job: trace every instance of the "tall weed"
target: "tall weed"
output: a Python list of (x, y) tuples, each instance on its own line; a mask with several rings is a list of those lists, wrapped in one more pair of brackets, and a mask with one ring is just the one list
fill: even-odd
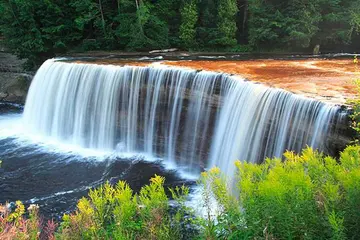
[(330, 157), (326, 157), (310, 148), (306, 148), (300, 155), (289, 152), (285, 153), (285, 160), (277, 159), (268, 159), (261, 165), (237, 161), (235, 165), (238, 173), (238, 190), (237, 194), (239, 203), (233, 198), (234, 194), (226, 190), (226, 181), (217, 168), (213, 169), (202, 175), (204, 185), (210, 185), (211, 192), (215, 197), (223, 210), (216, 219), (207, 225), (215, 229), (212, 239), (338, 239), (360, 239), (360, 146), (349, 146), (341, 155), (339, 161)]
[(182, 239), (184, 228), (183, 224), (187, 210), (184, 206), (184, 202), (188, 193), (188, 188), (183, 186), (170, 190), (175, 200), (179, 206), (175, 214), (170, 214), (169, 207), (169, 199), (165, 191), (164, 184), (165, 178), (156, 176), (150, 179), (150, 184), (142, 187), (139, 194), (135, 194), (126, 182), (120, 181), (116, 186), (112, 186), (108, 183), (96, 189), (90, 191), (88, 198), (82, 198), (78, 203), (77, 211), (73, 214), (69, 215), (64, 215), (63, 220), (57, 235), (59, 239), (155, 239)]

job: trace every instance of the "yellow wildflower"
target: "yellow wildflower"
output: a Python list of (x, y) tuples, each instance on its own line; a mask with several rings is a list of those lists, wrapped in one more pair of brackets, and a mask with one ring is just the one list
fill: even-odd
[(235, 162), (235, 166), (238, 168), (240, 168), (242, 163), (241, 162), (240, 160), (236, 160)]
[(211, 168), (209, 172), (211, 173), (209, 174), (215, 174), (216, 175), (220, 174), (220, 168), (216, 167), (212, 167), (214, 168)]

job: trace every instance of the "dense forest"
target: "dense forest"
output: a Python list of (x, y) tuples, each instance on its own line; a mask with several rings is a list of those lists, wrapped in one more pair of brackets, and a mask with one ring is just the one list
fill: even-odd
[(360, 38), (358, 34), (360, 30), (360, 1), (354, 0), (291, 0), (287, 1), (277, 0), (65, 0), (61, 1), (41, 0), (2, 0), (0, 4), (0, 30), (8, 48), (21, 58), (28, 58), (30, 65), (36, 65), (45, 59), (59, 53), (71, 51), (106, 50), (141, 51), (174, 47), (182, 50), (205, 51), (222, 51), (239, 52), (254, 51), (311, 52), (316, 45), (320, 45), (322, 49), (329, 51), (355, 51), (359, 46)]

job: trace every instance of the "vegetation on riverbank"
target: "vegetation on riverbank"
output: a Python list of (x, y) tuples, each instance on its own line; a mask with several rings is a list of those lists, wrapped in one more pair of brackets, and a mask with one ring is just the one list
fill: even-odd
[(285, 153), (285, 162), (278, 159), (269, 159), (263, 164), (259, 165), (237, 162), (238, 178), (237, 182), (239, 198), (238, 203), (234, 203), (234, 198), (223, 190), (225, 183), (219, 171), (213, 171), (204, 175), (223, 210), (217, 218), (219, 224), (213, 224), (217, 227), (212, 232), (216, 239), (358, 239), (360, 235), (359, 227), (360, 221), (360, 160), (360, 146), (349, 146), (341, 155), (339, 162), (330, 157), (326, 157), (310, 148), (305, 149), (300, 156), (290, 152)]
[(60, 53), (71, 51), (105, 50), (143, 51), (152, 49), (177, 48), (182, 50), (243, 52), (248, 51), (302, 51), (313, 52), (314, 47), (318, 50), (347, 51), (358, 47), (355, 43), (360, 41), (360, 5), (359, 1), (347, 0), (318, 0), (304, 1), (292, 0), (288, 1), (266, 0), (159, 0), (155, 1), (145, 0), (77, 0), (55, 1), (23, 0), (0, 1), (0, 33), (9, 49), (19, 57), (28, 59), (28, 67), (37, 66), (46, 59)]
[(355, 143), (359, 144), (360, 136), (360, 76), (359, 63), (358, 56), (354, 56), (354, 62), (356, 70), (357, 75), (355, 79), (354, 78), (353, 83), (356, 88), (357, 96), (353, 99), (349, 100), (348, 103), (351, 106), (352, 110), (352, 115), (350, 116), (352, 120), (352, 127), (355, 131), (357, 135), (355, 139)]
[[(15, 211), (0, 214), (0, 236), (11, 236), (18, 239), (36, 239), (40, 236), (59, 239), (340, 239), (360, 239), (360, 146), (349, 146), (341, 154), (339, 161), (308, 148), (299, 155), (289, 152), (285, 153), (285, 161), (278, 159), (269, 159), (263, 164), (258, 164), (236, 162), (237, 179), (235, 183), (228, 182), (217, 167), (202, 174), (199, 183), (203, 188), (202, 198), (208, 211), (207, 216), (203, 218), (192, 214), (193, 210), (183, 204), (189, 191), (185, 186), (168, 191), (176, 204), (170, 203), (164, 187), (164, 178), (157, 176), (151, 179), (150, 184), (142, 188), (138, 194), (134, 193), (126, 183), (121, 181), (115, 186), (111, 186), (107, 183), (101, 187), (90, 191), (89, 196), (80, 200), (76, 212), (64, 216), (62, 222), (54, 235), (55, 224), (51, 222), (44, 224), (39, 221), (37, 208), (33, 206), (29, 211), (29, 218), (25, 219), (23, 215), (25, 211), (24, 207), (20, 202), (16, 203)], [(217, 200), (216, 215), (213, 214), (212, 196)], [(228, 191), (230, 185), (235, 186), (233, 193)]]

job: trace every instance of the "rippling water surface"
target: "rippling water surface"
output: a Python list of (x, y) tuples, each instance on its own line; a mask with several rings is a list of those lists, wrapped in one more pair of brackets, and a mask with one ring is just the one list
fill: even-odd
[(49, 139), (42, 139), (37, 136), (23, 135), (21, 107), (0, 104), (0, 157), (2, 164), (0, 171), (0, 202), (21, 200), (27, 205), (33, 203), (38, 204), (41, 208), (41, 213), (47, 218), (59, 218), (64, 213), (74, 209), (79, 198), (86, 195), (89, 190), (107, 181), (126, 180), (134, 190), (139, 190), (141, 186), (148, 183), (149, 179), (156, 174), (166, 176), (166, 186), (189, 184), (194, 182), (187, 177), (180, 177), (179, 173), (162, 165), (161, 159), (147, 159), (146, 157), (133, 155), (123, 156), (77, 148), (60, 144)]

